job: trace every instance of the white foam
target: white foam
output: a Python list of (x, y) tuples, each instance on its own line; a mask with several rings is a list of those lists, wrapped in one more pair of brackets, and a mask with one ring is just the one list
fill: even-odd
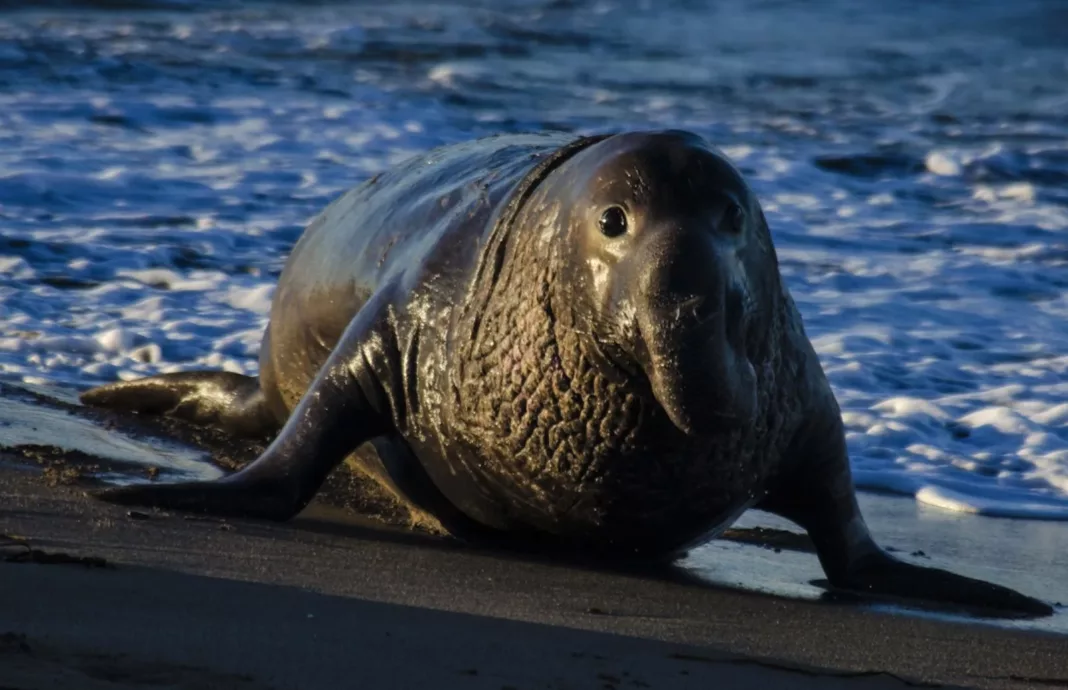
[(945, 176), (956, 176), (961, 173), (962, 167), (959, 161), (953, 159), (952, 155), (945, 152), (934, 151), (928, 154), (925, 162), (927, 170), (936, 175)]
[[(436, 145), (506, 130), (561, 126), (584, 134), (607, 129), (674, 127), (696, 130), (732, 157), (759, 196), (773, 232), (781, 267), (842, 410), (857, 485), (901, 493), (944, 510), (1065, 520), (1068, 502), (1068, 146), (1060, 93), (1064, 58), (1028, 41), (991, 41), (1017, 26), (1005, 21), (974, 27), (1007, 7), (990, 0), (963, 16), (929, 4), (906, 13), (880, 9), (850, 18), (820, 5), (801, 11), (788, 4), (721, 3), (714, 23), (695, 5), (609, 13), (610, 3), (569, 7), (565, 32), (555, 11), (504, 6), (478, 14), (448, 2), (422, 6), (341, 8), (197, 9), (163, 25), (133, 12), (123, 18), (5, 14), (0, 28), (0, 270), (0, 377), (79, 386), (197, 367), (256, 374), (259, 346), (278, 272), (305, 222), (340, 193), (403, 158)], [(978, 35), (991, 54), (980, 66), (954, 56), (971, 54)], [(883, 59), (871, 46), (902, 52), (901, 59)], [(788, 42), (768, 26), (790, 26)]]

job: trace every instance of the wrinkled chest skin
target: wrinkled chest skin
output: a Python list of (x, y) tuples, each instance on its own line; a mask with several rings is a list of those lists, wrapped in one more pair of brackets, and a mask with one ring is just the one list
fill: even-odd
[[(792, 428), (798, 424), (796, 402), (781, 383), (792, 375), (776, 347), (768, 348), (769, 356), (758, 364), (758, 413), (751, 426), (712, 436), (688, 437), (672, 424), (640, 376), (620, 376), (601, 353), (588, 351), (579, 335), (583, 325), (569, 322), (567, 278), (558, 274), (550, 247), (538, 246), (538, 233), (523, 228), (488, 300), (477, 304), (478, 325), (460, 320), (450, 371), (451, 392), (446, 413), (450, 459), (474, 482), (480, 500), (491, 506), (494, 525), (514, 532), (530, 526), (572, 541), (633, 552), (671, 553), (712, 536), (759, 499), (769, 477), (775, 472)], [(782, 324), (776, 323), (774, 337), (785, 341)], [(539, 256), (542, 261), (518, 260), (518, 256)]]

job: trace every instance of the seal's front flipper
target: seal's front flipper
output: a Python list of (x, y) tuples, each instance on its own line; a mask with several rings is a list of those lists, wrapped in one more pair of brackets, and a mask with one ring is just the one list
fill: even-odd
[(913, 565), (898, 560), (880, 550), (873, 543), (874, 551), (856, 560), (835, 585), (844, 589), (865, 593), (899, 598), (956, 604), (970, 609), (1002, 615), (1047, 616), (1053, 614), (1053, 608), (1048, 604), (1005, 587), (938, 569)]
[(809, 427), (784, 456), (788, 470), (772, 484), (767, 498), (756, 507), (781, 515), (806, 529), (815, 545), (820, 562), (832, 586), (862, 594), (953, 605), (982, 613), (1025, 616), (1051, 615), (1054, 611), (1048, 604), (1005, 587), (932, 568), (918, 566), (899, 561), (882, 550), (871, 537), (857, 504), (837, 404), (830, 404), (821, 419), (810, 420)]
[(96, 387), (81, 394), (80, 399), (85, 405), (149, 414), (170, 416), (202, 425), (219, 427), (234, 435), (249, 437), (263, 437), (277, 432), (280, 423), (270, 411), (257, 379), (229, 372), (211, 371), (194, 371), (166, 374)]
[(231, 475), (215, 481), (125, 486), (94, 491), (92, 495), (101, 500), (122, 505), (152, 507), (213, 515), (219, 517), (250, 517), (283, 521), (299, 512), (300, 501), (291, 488), (279, 483)]
[(394, 388), (386, 379), (398, 368), (389, 366), (396, 349), (384, 350), (395, 342), (387, 333), (371, 330), (377, 322), (376, 313), (366, 304), (346, 331), (274, 441), (256, 461), (234, 474), (215, 481), (130, 486), (99, 491), (94, 495), (105, 501), (219, 515), (285, 520), (299, 513), (310, 501), (332, 469), (364, 442), (390, 432), (392, 421), (388, 391)]

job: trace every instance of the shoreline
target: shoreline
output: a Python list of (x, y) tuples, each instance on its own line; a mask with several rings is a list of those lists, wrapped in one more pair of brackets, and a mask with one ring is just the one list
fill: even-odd
[[(1019, 688), (1068, 683), (1068, 636), (880, 612), (865, 606), (784, 598), (682, 578), (591, 569), (457, 546), (432, 538), (321, 518), (313, 510), (284, 525), (240, 520), (191, 519), (177, 514), (131, 511), (87, 498), (79, 486), (46, 486), (37, 472), (0, 465), (0, 533), (25, 537), (43, 552), (102, 558), (114, 568), (0, 562), (0, 592), (8, 593), (0, 614), (0, 679), (21, 673), (18, 689), (44, 687), (61, 673), (85, 673), (86, 658), (104, 659), (111, 688), (141, 688), (149, 677), (169, 677), (181, 688), (440, 687), (444, 688), (705, 687), (712, 681), (734, 687), (909, 687), (917, 683), (986, 688)], [(34, 656), (20, 650), (22, 645), (43, 650)]]

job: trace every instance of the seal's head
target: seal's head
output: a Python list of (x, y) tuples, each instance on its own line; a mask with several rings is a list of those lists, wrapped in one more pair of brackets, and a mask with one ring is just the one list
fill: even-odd
[(781, 292), (777, 262), (760, 204), (736, 168), (699, 136), (681, 131), (619, 133), (578, 152), (547, 179), (560, 203), (556, 225), (563, 233), (556, 240), (573, 289), (570, 305), (572, 319), (609, 361), (634, 373), (644, 372), (654, 395), (675, 426), (693, 436), (749, 425), (758, 409), (756, 369), (766, 348), (767, 326)]

